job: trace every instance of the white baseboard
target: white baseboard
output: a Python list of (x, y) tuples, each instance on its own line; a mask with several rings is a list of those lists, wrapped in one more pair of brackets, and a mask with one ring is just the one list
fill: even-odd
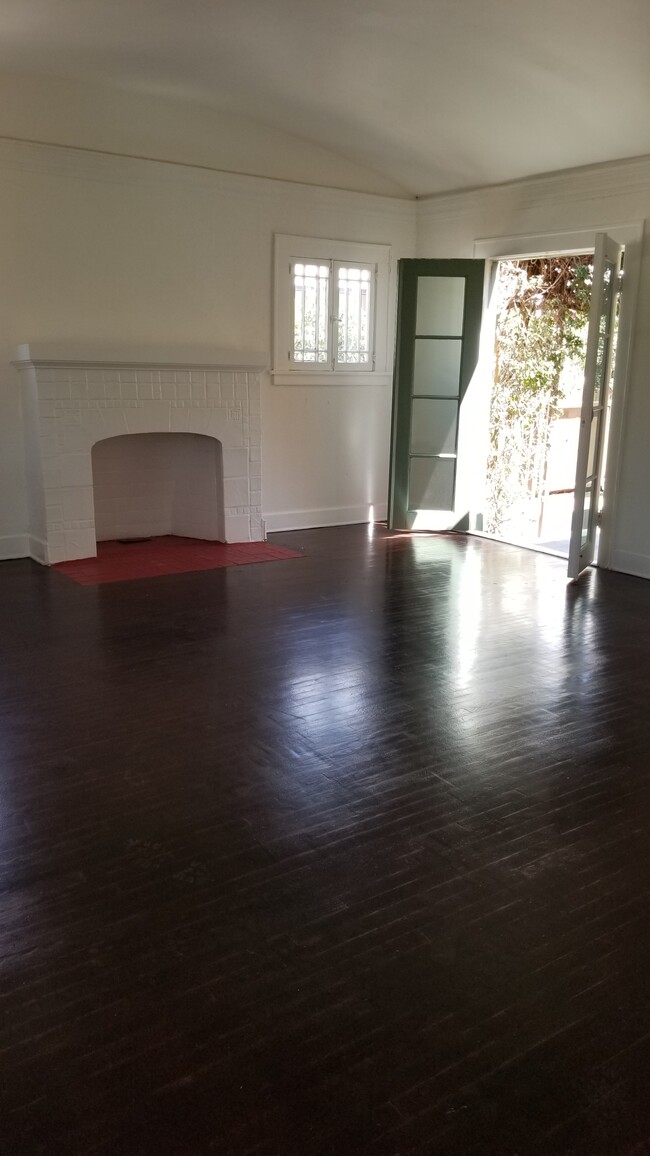
[(26, 558), (30, 558), (46, 566), (47, 550), (45, 542), (28, 534), (18, 534), (12, 535), (0, 536), (0, 561)]
[(47, 544), (42, 540), (34, 536), (29, 536), (29, 556), (38, 563), (44, 565), (48, 565)]
[(0, 560), (7, 560), (24, 558), (30, 556), (30, 542), (29, 535), (25, 534), (10, 535), (0, 536)]
[(614, 550), (612, 553), (610, 569), (642, 578), (650, 578), (650, 556), (642, 554), (636, 554), (631, 552), (619, 550)]
[(296, 510), (264, 514), (267, 532), (273, 532), (365, 523), (370, 522), (370, 510), (372, 509), (373, 520), (384, 520), (387, 515), (387, 503), (371, 505), (367, 504), (346, 507), (304, 510)]

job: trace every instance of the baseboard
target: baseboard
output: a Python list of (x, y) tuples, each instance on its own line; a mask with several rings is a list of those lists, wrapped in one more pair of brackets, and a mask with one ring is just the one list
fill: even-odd
[(34, 536), (29, 536), (29, 556), (38, 563), (44, 565), (48, 565), (47, 544), (42, 540)]
[(41, 564), (46, 565), (47, 552), (46, 543), (39, 539), (28, 534), (0, 536), (0, 561), (16, 559), (31, 558)]
[(642, 554), (636, 554), (631, 552), (619, 550), (613, 550), (612, 555), (610, 568), (613, 570), (639, 577), (650, 579), (650, 556)]
[(30, 556), (30, 542), (29, 535), (25, 534), (0, 536), (0, 560), (7, 560), (24, 558)]
[(380, 521), (387, 517), (387, 504), (385, 503), (372, 505), (367, 504), (346, 507), (288, 511), (263, 514), (267, 532), (273, 532), (365, 523), (371, 520)]

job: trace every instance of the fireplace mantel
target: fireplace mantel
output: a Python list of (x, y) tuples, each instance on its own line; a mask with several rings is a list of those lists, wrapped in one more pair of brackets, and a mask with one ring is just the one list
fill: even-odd
[(154, 345), (138, 344), (100, 345), (70, 342), (21, 343), (17, 348), (13, 364), (19, 368), (30, 366), (128, 368), (139, 367), (163, 370), (185, 369), (226, 371), (231, 370), (249, 371), (260, 373), (267, 369), (268, 360), (263, 353), (237, 350), (223, 350), (203, 345)]
[(216, 439), (222, 446), (225, 541), (255, 541), (263, 539), (261, 511), (261, 430), (260, 375), (267, 367), (267, 358), (258, 352), (223, 350), (202, 346), (97, 345), (69, 342), (20, 344), (14, 362), (21, 375), (30, 513), (30, 553), (37, 561), (47, 564), (96, 555), (93, 488), (92, 449), (97, 442), (126, 434), (191, 432)]

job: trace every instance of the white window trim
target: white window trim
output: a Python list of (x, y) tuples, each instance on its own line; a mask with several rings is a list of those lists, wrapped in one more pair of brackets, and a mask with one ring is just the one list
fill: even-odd
[[(388, 342), (388, 313), (390, 266), (390, 246), (276, 234), (274, 249), (274, 332), (273, 383), (281, 385), (357, 385), (374, 384), (389, 385), (392, 380)], [(374, 368), (360, 370), (353, 367), (312, 366), (292, 362), (290, 352), (292, 305), (290, 268), (293, 262), (303, 260), (331, 261), (351, 265), (375, 265), (376, 271), (374, 317)]]

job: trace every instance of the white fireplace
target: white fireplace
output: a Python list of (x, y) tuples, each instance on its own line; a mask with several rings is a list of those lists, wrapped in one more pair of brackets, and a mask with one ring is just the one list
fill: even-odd
[(98, 538), (143, 536), (167, 532), (230, 542), (258, 541), (263, 538), (261, 507), (261, 437), (260, 376), (265, 367), (264, 355), (205, 350), (105, 349), (67, 345), (21, 345), (14, 360), (21, 374), (30, 515), (30, 554), (44, 564), (95, 556)]

